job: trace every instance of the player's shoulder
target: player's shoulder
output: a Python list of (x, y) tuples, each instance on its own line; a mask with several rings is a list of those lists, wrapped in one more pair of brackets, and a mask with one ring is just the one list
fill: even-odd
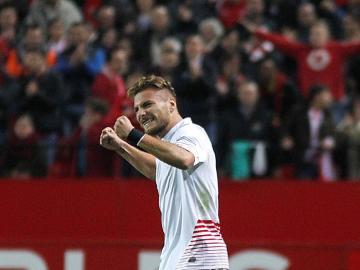
[(178, 133), (177, 134), (178, 136), (182, 136), (186, 135), (191, 137), (202, 136), (207, 136), (207, 134), (204, 128), (197, 124), (190, 122), (183, 125), (178, 129)]
[(184, 139), (190, 141), (203, 144), (204, 143), (210, 143), (210, 140), (204, 128), (199, 125), (193, 123), (189, 123), (180, 127), (177, 131), (174, 139), (175, 141)]

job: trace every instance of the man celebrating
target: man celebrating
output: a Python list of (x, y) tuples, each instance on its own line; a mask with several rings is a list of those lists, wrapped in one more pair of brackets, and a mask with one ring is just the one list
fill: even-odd
[[(140, 78), (128, 91), (128, 95), (134, 98), (134, 104), (137, 120), (145, 132), (135, 129), (127, 117), (122, 116), (117, 119), (113, 129), (108, 127), (103, 130), (100, 139), (100, 144), (107, 149), (115, 151), (145, 176), (156, 181), (159, 197), (159, 203), (162, 216), (162, 225), (165, 236), (165, 242), (161, 257), (160, 270), (183, 270), (187, 269), (198, 270), (229, 270), (227, 249), (220, 232), (218, 213), (218, 188), (215, 155), (210, 141), (204, 129), (193, 123), (190, 118), (183, 119), (178, 112), (175, 91), (169, 82), (160, 77), (152, 76)], [(145, 151), (142, 151), (131, 145), (136, 145)]]

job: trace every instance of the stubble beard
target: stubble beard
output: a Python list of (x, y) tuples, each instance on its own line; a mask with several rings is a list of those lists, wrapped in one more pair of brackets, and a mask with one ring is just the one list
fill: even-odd
[(166, 127), (166, 124), (164, 123), (159, 124), (161, 125), (156, 126), (153, 128), (151, 128), (147, 130), (145, 130), (145, 133), (149, 135), (156, 136), (160, 136), (158, 135), (162, 134)]

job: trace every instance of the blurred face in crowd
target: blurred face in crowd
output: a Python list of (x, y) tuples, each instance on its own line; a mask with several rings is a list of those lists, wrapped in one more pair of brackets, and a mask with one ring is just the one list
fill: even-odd
[(238, 98), (241, 104), (245, 107), (254, 107), (257, 103), (259, 95), (258, 92), (258, 88), (256, 84), (252, 82), (248, 82), (241, 84), (238, 88)]
[(15, 8), (11, 7), (7, 7), (0, 11), (0, 26), (2, 30), (15, 27), (18, 19), (17, 14)]
[(87, 25), (81, 24), (77, 25), (72, 26), (69, 30), (68, 37), (70, 43), (74, 45), (78, 45), (86, 43), (90, 40), (91, 32), (90, 28)]
[(356, 121), (360, 121), (360, 100), (358, 99), (356, 99), (353, 104), (353, 114)]
[(223, 48), (229, 53), (230, 52), (235, 52), (238, 50), (239, 46), (239, 35), (237, 31), (231, 31), (223, 38), (222, 43)]
[(31, 73), (37, 73), (42, 71), (46, 65), (45, 56), (40, 52), (26, 52), (23, 59), (24, 67)]
[(103, 35), (101, 39), (101, 45), (105, 48), (110, 49), (115, 47), (117, 42), (118, 36), (118, 34), (115, 28), (111, 28), (107, 30), (106, 30)]
[(128, 38), (123, 38), (121, 39), (120, 39), (118, 43), (118, 47), (122, 50), (126, 52), (126, 54), (130, 59), (133, 54), (133, 51), (130, 39)]
[(97, 20), (101, 28), (106, 29), (113, 27), (115, 24), (115, 14), (116, 16), (115, 8), (111, 6), (104, 6), (100, 8), (97, 18)]
[(24, 116), (20, 116), (16, 121), (14, 127), (14, 132), (17, 137), (21, 139), (25, 139), (32, 135), (35, 131), (34, 125), (32, 120), (30, 116), (26, 115), (22, 115)]
[(249, 16), (256, 15), (262, 15), (264, 11), (264, 7), (265, 8), (263, 0), (247, 0), (247, 6), (246, 4), (247, 13)]
[(141, 13), (145, 13), (151, 10), (154, 4), (154, 0), (136, 0), (136, 2), (137, 6)]
[(42, 28), (31, 28), (26, 31), (25, 38), (25, 43), (28, 48), (37, 48), (42, 47), (42, 46), (44, 42), (44, 35), (42, 30), (40, 29)]
[(203, 25), (202, 23), (200, 30), (200, 34), (205, 42), (209, 42), (213, 40), (216, 36), (215, 30), (212, 24), (210, 23), (204, 23)]
[(61, 40), (64, 35), (65, 32), (63, 23), (59, 20), (57, 20), (52, 23), (49, 28), (49, 35), (51, 40), (57, 41)]
[(304, 3), (299, 6), (297, 14), (298, 24), (304, 27), (309, 27), (315, 23), (317, 19), (317, 17), (314, 5), (310, 3)]
[(161, 6), (155, 8), (152, 13), (152, 26), (154, 30), (160, 32), (165, 31), (168, 29), (170, 21), (168, 11), (166, 7)]
[(329, 31), (326, 25), (324, 24), (317, 24), (313, 26), (312, 26), (310, 30), (310, 35), (309, 39), (311, 47), (320, 48), (325, 46), (329, 40), (330, 36)]
[(176, 47), (175, 49), (174, 43), (173, 45), (171, 41), (164, 41), (164, 42), (161, 47), (160, 64), (161, 67), (166, 70), (170, 70), (174, 68), (179, 64), (179, 60), (180, 58), (179, 53), (180, 53)]
[(358, 22), (350, 15), (346, 15), (343, 20), (343, 24), (345, 32), (347, 38), (351, 39), (352, 38), (357, 38), (360, 33), (360, 26)]
[(325, 109), (329, 108), (332, 103), (333, 99), (332, 95), (329, 89), (328, 88), (324, 88), (323, 90), (314, 97), (313, 104), (317, 107), (321, 109)]
[(236, 76), (239, 74), (241, 62), (240, 57), (237, 55), (235, 55), (230, 58), (228, 58), (225, 62), (224, 60), (223, 69), (223, 74), (224, 74), (226, 78), (231, 78)]
[(273, 79), (276, 74), (277, 70), (276, 64), (275, 64), (274, 60), (270, 59), (267, 59), (261, 64), (259, 72), (260, 78), (263, 81), (268, 81)]
[(193, 59), (202, 55), (203, 55), (205, 49), (204, 46), (203, 40), (198, 36), (190, 36), (186, 41), (185, 49), (186, 55), (189, 59)]
[(117, 73), (122, 75), (126, 73), (128, 69), (128, 57), (125, 51), (123, 50), (117, 50), (113, 52), (111, 56), (110, 63), (111, 69), (115, 71)]

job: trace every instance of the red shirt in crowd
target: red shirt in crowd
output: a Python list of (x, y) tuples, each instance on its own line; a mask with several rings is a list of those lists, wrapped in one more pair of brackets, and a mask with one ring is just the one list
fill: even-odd
[(106, 101), (107, 101), (110, 107), (109, 112), (109, 118), (115, 118), (123, 113), (124, 107), (127, 103), (126, 88), (123, 78), (119, 75), (111, 71), (109, 68), (105, 67), (102, 72), (97, 75), (94, 82), (92, 86), (92, 96), (97, 97)]
[(268, 33), (258, 29), (255, 34), (259, 37), (270, 41), (282, 52), (295, 58), (297, 62), (298, 74), (300, 89), (305, 97), (306, 97), (310, 88), (316, 84), (321, 84), (329, 87), (335, 99), (340, 100), (345, 94), (344, 71), (344, 66), (346, 58), (360, 51), (360, 42), (339, 42), (331, 41), (327, 43), (327, 45), (321, 48), (314, 48), (309, 45), (290, 40), (283, 36), (278, 34)]
[(236, 25), (239, 19), (243, 17), (245, 15), (246, 5), (246, 1), (242, 0), (237, 1), (237, 2), (226, 0), (220, 5), (220, 6), (218, 10), (219, 17), (225, 28), (230, 28)]

